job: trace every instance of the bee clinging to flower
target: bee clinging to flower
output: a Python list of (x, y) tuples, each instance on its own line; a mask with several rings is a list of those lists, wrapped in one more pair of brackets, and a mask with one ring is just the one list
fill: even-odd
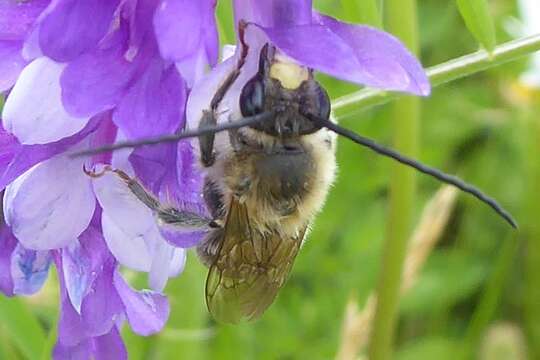
[(314, 78), (314, 71), (319, 70), (343, 79), (374, 87), (423, 95), (429, 94), (430, 86), (422, 67), (398, 40), (386, 33), (364, 26), (346, 24), (312, 11), (311, 1), (274, 1), (236, 0), (235, 5), (238, 39), (235, 54), (217, 66), (192, 89), (187, 108), (187, 127), (179, 133), (162, 137), (119, 143), (91, 150), (90, 153), (191, 138), (196, 138), (201, 171), (204, 177), (202, 191), (208, 215), (199, 215), (163, 204), (136, 180), (119, 169), (111, 169), (121, 177), (135, 196), (155, 213), (157, 223), (180, 232), (193, 228), (205, 230), (205, 234), (197, 246), (198, 257), (209, 269), (206, 287), (206, 299), (209, 310), (218, 321), (229, 322), (258, 318), (273, 301), (288, 277), (296, 257), (315, 217), (322, 207), (335, 176), (336, 166), (335, 152), (337, 135), (345, 137), (384, 156), (392, 158), (439, 180), (453, 185), (485, 202), (514, 227), (516, 222), (495, 201), (474, 187), (457, 178), (408, 158), (340, 126), (331, 119), (330, 101), (325, 90)]

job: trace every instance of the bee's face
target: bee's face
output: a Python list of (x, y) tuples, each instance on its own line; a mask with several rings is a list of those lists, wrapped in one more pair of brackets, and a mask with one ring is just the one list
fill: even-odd
[(244, 85), (240, 98), (240, 108), (243, 116), (251, 116), (267, 111), (275, 112), (275, 117), (272, 122), (263, 122), (252, 127), (275, 137), (286, 138), (313, 133), (321, 128), (310, 121), (306, 115), (311, 114), (321, 118), (328, 119), (330, 114), (330, 102), (326, 91), (313, 79), (313, 75), (309, 70), (294, 63), (290, 60), (276, 54), (273, 48), (267, 45), (261, 50), (258, 73)]

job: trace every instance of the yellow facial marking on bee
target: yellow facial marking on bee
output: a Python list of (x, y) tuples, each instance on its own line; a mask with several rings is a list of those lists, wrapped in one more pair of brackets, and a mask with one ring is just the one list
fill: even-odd
[(285, 89), (293, 90), (298, 88), (302, 82), (308, 80), (309, 74), (307, 68), (303, 67), (291, 62), (277, 62), (271, 65), (269, 74), (271, 78), (278, 80)]

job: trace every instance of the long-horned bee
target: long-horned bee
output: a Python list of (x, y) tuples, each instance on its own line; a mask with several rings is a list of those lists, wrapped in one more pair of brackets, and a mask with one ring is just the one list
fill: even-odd
[[(155, 212), (157, 221), (180, 228), (191, 227), (208, 228), (208, 233), (196, 249), (200, 259), (209, 269), (206, 285), (206, 299), (209, 310), (216, 319), (223, 322), (257, 319), (268, 308), (287, 279), (299, 250), (314, 218), (321, 209), (334, 178), (336, 169), (335, 152), (337, 134), (438, 179), (453, 185), (485, 202), (513, 226), (517, 226), (511, 216), (494, 201), (479, 190), (457, 178), (412, 160), (342, 127), (330, 120), (330, 102), (327, 93), (314, 78), (312, 70), (301, 66), (284, 56), (272, 45), (267, 44), (260, 49), (258, 71), (243, 87), (238, 99), (242, 117), (225, 122), (217, 122), (218, 108), (225, 95), (240, 74), (246, 54), (241, 55), (236, 66), (224, 80), (213, 97), (209, 107), (203, 112), (197, 129), (189, 129), (179, 134), (133, 142), (120, 143), (86, 152), (91, 153), (197, 137), (199, 141), (200, 162), (205, 174), (203, 196), (211, 218), (206, 218), (162, 204), (135, 180), (119, 169), (110, 169), (122, 177), (135, 196)], [(215, 140), (219, 131), (220, 141)]]

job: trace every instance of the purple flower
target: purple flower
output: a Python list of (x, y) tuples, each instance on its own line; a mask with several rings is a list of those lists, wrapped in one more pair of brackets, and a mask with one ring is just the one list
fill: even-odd
[[(138, 200), (116, 175), (110, 173), (94, 180), (85, 173), (85, 169), (98, 169), (110, 164), (137, 178), (159, 199), (194, 212), (205, 213), (200, 192), (201, 183), (190, 141), (85, 158), (70, 158), (67, 153), (115, 142), (119, 139), (144, 137), (176, 132), (185, 126), (185, 106), (190, 88), (217, 59), (218, 42), (214, 16), (215, 0), (188, 1), (184, 0), (31, 0), (23, 2), (8, 0), (0, 3), (0, 92), (9, 91), (1, 117), (0, 140), (0, 188), (3, 192), (4, 221), (0, 228), (0, 288), (8, 296), (33, 294), (43, 285), (51, 264), (57, 267), (60, 280), (61, 312), (54, 358), (126, 358), (126, 351), (119, 335), (119, 328), (126, 320), (136, 334), (149, 335), (161, 330), (168, 318), (169, 304), (162, 293), (168, 278), (182, 273), (185, 261), (185, 247), (194, 245), (205, 233), (197, 231), (173, 235), (158, 226), (151, 210)], [(119, 272), (119, 265), (149, 274), (150, 290), (136, 291), (130, 288)]]
[[(197, 155), (190, 141), (119, 151), (111, 155), (97, 155), (89, 159), (68, 157), (68, 152), (89, 149), (124, 139), (135, 139), (177, 132), (188, 126), (196, 127), (213, 94), (236, 64), (241, 52), (239, 46), (231, 57), (217, 66), (218, 42), (214, 16), (215, 0), (52, 0), (9, 1), (0, 2), (0, 91), (10, 90), (3, 111), (0, 132), (0, 188), (3, 192), (4, 223), (0, 227), (0, 273), (0, 290), (9, 296), (31, 294), (39, 290), (46, 279), (49, 267), (55, 265), (59, 273), (61, 309), (55, 358), (126, 358), (127, 354), (118, 329), (126, 320), (136, 334), (147, 335), (160, 331), (167, 319), (170, 307), (162, 292), (169, 277), (179, 275), (185, 263), (185, 248), (196, 245), (205, 234), (204, 228), (175, 231), (157, 222), (153, 211), (139, 200), (118, 175), (110, 171), (93, 179), (84, 170), (121, 169), (127, 176), (136, 177), (159, 201), (173, 204), (180, 209), (206, 216), (207, 210), (202, 198), (202, 173), (196, 165)], [(248, 44), (246, 62), (221, 104), (220, 121), (240, 114), (238, 107), (240, 91), (257, 70), (259, 53), (264, 44), (271, 43), (279, 49), (278, 55), (309, 68), (364, 85), (427, 95), (430, 87), (420, 64), (393, 36), (368, 27), (346, 24), (312, 11), (311, 1), (290, 1), (235, 0), (234, 5), (237, 25), (245, 33), (238, 36)], [(150, 290), (136, 291), (127, 284), (119, 270), (119, 265), (149, 274)]]
[[(240, 114), (238, 97), (244, 85), (258, 70), (259, 53), (263, 45), (267, 43), (275, 45), (282, 54), (305, 67), (324, 72), (335, 77), (363, 85), (387, 90), (408, 92), (413, 94), (427, 96), (430, 92), (430, 85), (422, 66), (397, 38), (387, 33), (367, 26), (348, 24), (319, 13), (312, 9), (312, 1), (306, 0), (234, 0), (234, 7), (237, 29), (241, 21), (247, 23), (243, 36), (248, 48), (248, 54), (241, 73), (229, 90), (220, 107), (220, 119), (238, 119)], [(190, 97), (187, 110), (187, 120), (190, 127), (196, 127), (203, 111), (209, 108), (210, 99), (225, 78), (237, 64), (241, 52), (238, 46), (235, 54), (215, 68), (210, 75), (195, 85)]]

